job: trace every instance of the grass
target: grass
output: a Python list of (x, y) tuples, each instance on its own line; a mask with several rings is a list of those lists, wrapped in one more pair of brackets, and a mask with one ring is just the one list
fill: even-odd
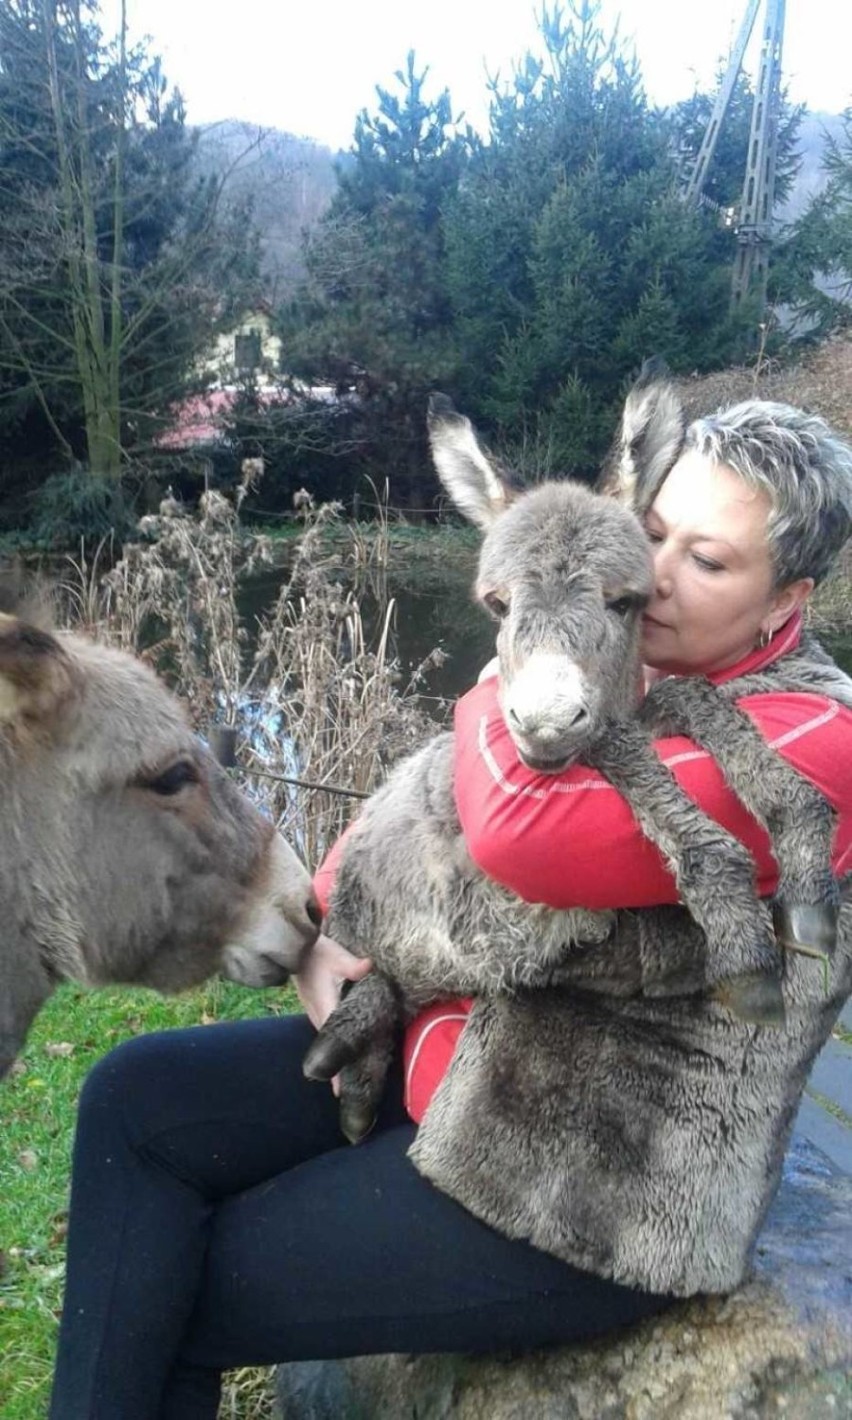
[(806, 1086), (806, 1094), (817, 1104), (836, 1119), (843, 1126), (848, 1129), (852, 1129), (852, 1117), (838, 1103), (810, 1086)]
[[(68, 985), (56, 992), (35, 1023), (19, 1065), (0, 1088), (0, 1414), (4, 1420), (45, 1420), (64, 1275), (66, 1208), (76, 1101), (84, 1076), (98, 1058), (119, 1042), (141, 1032), (293, 1010), (296, 1000), (290, 991), (257, 993), (228, 983), (216, 982), (194, 992), (166, 1000), (146, 991), (122, 989), (94, 992)], [(245, 1369), (228, 1378), (221, 1414), (229, 1420), (265, 1420), (271, 1413), (266, 1372)]]

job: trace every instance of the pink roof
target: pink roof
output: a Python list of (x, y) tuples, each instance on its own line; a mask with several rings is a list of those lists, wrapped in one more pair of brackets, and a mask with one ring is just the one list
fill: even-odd
[[(239, 392), (235, 389), (221, 389), (190, 397), (170, 409), (171, 421), (168, 428), (155, 438), (155, 443), (160, 449), (181, 450), (199, 446), (222, 443), (225, 437), (223, 424), (237, 402)], [(259, 391), (257, 397), (262, 407), (290, 402), (292, 395), (286, 389)]]
[[(154, 441), (158, 449), (191, 449), (224, 442), (224, 423), (239, 399), (240, 389), (211, 389), (202, 395), (192, 395), (169, 410), (169, 426)], [(293, 391), (276, 386), (272, 389), (258, 389), (256, 399), (261, 408), (287, 404), (303, 395), (335, 406), (350, 402), (356, 397), (351, 395), (338, 396), (333, 385), (301, 385), (297, 382)]]
[(159, 448), (177, 450), (205, 444), (221, 443), (223, 439), (222, 419), (233, 407), (236, 396), (234, 391), (220, 390), (190, 397), (170, 409), (171, 421), (169, 427), (155, 439)]

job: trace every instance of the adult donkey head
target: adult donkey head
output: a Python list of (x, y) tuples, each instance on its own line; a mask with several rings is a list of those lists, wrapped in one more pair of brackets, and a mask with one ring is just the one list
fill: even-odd
[(70, 978), (94, 985), (110, 982), (140, 983), (168, 992), (194, 985), (218, 971), (249, 986), (283, 982), (318, 935), (320, 915), (308, 874), (274, 828), (240, 792), (193, 734), (181, 708), (148, 668), (134, 658), (75, 635), (57, 633), (23, 613), (0, 612), (0, 900), (4, 922), (0, 939), (0, 1075), (9, 1067), (36, 1012), (59, 979)]
[[(671, 411), (659, 400), (644, 401), (641, 419), (628, 402), (622, 434), (621, 491), (624, 502), (568, 481), (548, 482), (520, 493), (480, 445), (469, 420), (456, 412), (447, 397), (435, 394), (430, 401), (428, 423), (432, 455), (441, 480), (457, 507), (484, 532), (474, 592), (496, 622), (502, 712), (521, 759), (533, 769), (554, 773), (579, 756), (600, 731), (606, 716), (626, 714), (638, 698), (640, 617), (652, 587), (651, 557), (642, 527), (625, 503), (637, 482), (648, 487), (680, 442), (672, 436)], [(658, 453), (664, 430), (669, 435), (665, 456)]]

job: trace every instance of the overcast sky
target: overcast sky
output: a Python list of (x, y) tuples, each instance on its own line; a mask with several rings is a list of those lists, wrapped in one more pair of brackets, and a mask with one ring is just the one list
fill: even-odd
[[(476, 126), (484, 129), (487, 110), (486, 71), (510, 76), (512, 64), (529, 49), (539, 50), (535, 16), (540, 8), (521, 0), (253, 0), (128, 0), (131, 34), (149, 34), (169, 76), (185, 93), (191, 123), (234, 117), (311, 137), (336, 148), (350, 146), (355, 116), (363, 106), (373, 109), (376, 83), (388, 87), (410, 48), (415, 50), (420, 68), (428, 63), (433, 94), (448, 86), (455, 106)], [(604, 0), (603, 15), (610, 24), (620, 14), (620, 33), (635, 45), (651, 101), (669, 104), (712, 82), (716, 61), (729, 50), (745, 8), (745, 0)], [(783, 69), (793, 99), (820, 111), (839, 112), (852, 101), (852, 0), (788, 0)], [(754, 44), (746, 63), (755, 74)]]

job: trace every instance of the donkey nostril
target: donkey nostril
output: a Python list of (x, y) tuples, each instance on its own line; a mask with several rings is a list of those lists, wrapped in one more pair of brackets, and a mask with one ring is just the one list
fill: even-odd
[(581, 724), (584, 720), (588, 718), (588, 709), (582, 705), (577, 711), (571, 722), (571, 729)]
[(318, 901), (312, 897), (307, 900), (305, 907), (306, 914), (310, 922), (318, 929), (320, 929), (323, 919), (321, 910)]
[(521, 720), (517, 713), (513, 708), (509, 707), (508, 712), (508, 718), (513, 725), (520, 728)]

